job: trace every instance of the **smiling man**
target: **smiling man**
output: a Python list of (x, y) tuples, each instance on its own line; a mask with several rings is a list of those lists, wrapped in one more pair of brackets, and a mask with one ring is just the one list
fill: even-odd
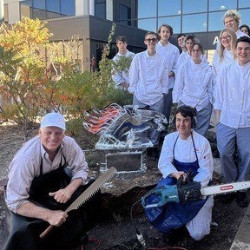
[[(151, 110), (157, 111), (163, 113), (164, 102), (163, 98), (164, 94), (167, 94), (169, 90), (169, 72), (168, 68), (167, 59), (159, 54), (156, 50), (156, 46), (158, 39), (156, 32), (148, 32), (145, 36), (144, 42), (147, 47), (146, 51), (136, 54), (131, 64), (129, 74), (130, 84), (128, 90), (131, 93), (133, 93), (133, 106), (137, 105), (138, 107), (143, 108), (147, 107)], [(151, 138), (152, 143), (157, 146), (159, 139), (159, 133), (154, 132), (155, 136)]]
[[(65, 209), (81, 192), (82, 185), (86, 182), (88, 171), (88, 166), (83, 152), (74, 139), (69, 137), (64, 134), (66, 128), (64, 117), (58, 113), (49, 113), (43, 117), (40, 127), (39, 134), (24, 144), (22, 148), (17, 152), (9, 167), (9, 178), (6, 193), (6, 203), (11, 213), (11, 217), (12, 226), (8, 241), (4, 249), (8, 250), (23, 249), (70, 249), (71, 246), (79, 241), (87, 227), (86, 221), (82, 221), (80, 209), (70, 215), (64, 212)], [(64, 224), (64, 227), (56, 228), (51, 233), (45, 240), (40, 240), (38, 236), (49, 224), (58, 227)], [(59, 241), (57, 237), (61, 237)]]
[[(223, 69), (218, 81), (218, 84), (216, 93), (214, 106), (216, 113), (218, 125), (217, 126), (217, 144), (220, 155), (225, 181), (230, 182), (250, 180), (250, 146), (249, 142), (250, 136), (250, 60), (250, 38), (245, 36), (239, 38), (236, 43), (236, 52), (237, 60)], [(242, 207), (248, 206), (247, 192), (240, 192), (236, 193), (236, 200), (238, 205)], [(232, 200), (234, 194), (228, 196), (228, 201)], [(235, 157), (237, 151), (238, 160), (236, 165)]]
[[(186, 178), (188, 172), (192, 171), (194, 177), (194, 181), (200, 182), (202, 187), (207, 186), (212, 178), (213, 168), (213, 159), (210, 145), (207, 139), (193, 130), (196, 124), (195, 117), (197, 112), (192, 107), (183, 105), (177, 108), (173, 122), (177, 131), (169, 134), (165, 137), (158, 165), (159, 170), (162, 174), (163, 178), (158, 184), (158, 187), (168, 185), (175, 185), (180, 177)], [(210, 227), (212, 214), (213, 198), (211, 197), (203, 201), (191, 202), (187, 204), (167, 203), (164, 208), (159, 207), (153, 216), (159, 215), (156, 222), (158, 224), (157, 227), (171, 239), (176, 229), (186, 226), (187, 229), (191, 237), (196, 240), (200, 240), (206, 235), (210, 233)]]

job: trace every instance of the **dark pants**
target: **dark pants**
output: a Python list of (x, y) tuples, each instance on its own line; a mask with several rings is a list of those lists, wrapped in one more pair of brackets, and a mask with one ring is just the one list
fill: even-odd
[[(38, 219), (28, 218), (9, 211), (9, 222), (10, 226), (8, 239), (3, 249), (6, 250), (51, 250), (68, 250), (80, 245), (80, 241), (84, 234), (92, 228), (99, 222), (99, 218), (101, 205), (101, 194), (98, 193), (81, 206), (79, 209), (69, 212), (66, 222), (59, 227), (55, 227), (42, 239), (38, 236), (50, 225), (46, 222)], [(61, 209), (61, 204), (58, 204), (58, 208), (55, 200), (53, 204), (47, 201), (46, 205), (35, 201), (37, 203), (44, 207), (55, 210), (55, 209), (64, 210), (66, 209)], [(80, 186), (72, 196), (72, 199), (67, 206), (83, 192), (88, 186)]]

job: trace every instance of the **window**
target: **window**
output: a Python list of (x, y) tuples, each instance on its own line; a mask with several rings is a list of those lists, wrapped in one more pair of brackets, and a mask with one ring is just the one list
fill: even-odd
[(4, 21), (7, 22), (9, 21), (8, 8), (8, 4), (4, 4)]
[(248, 0), (239, 0), (239, 8), (245, 8), (250, 7), (250, 1)]
[(27, 17), (31, 18), (32, 14), (31, 15), (32, 11), (32, 2), (31, 0), (28, 0), (20, 2), (20, 13), (21, 17)]
[(105, 19), (106, 19), (106, 0), (95, 0), (95, 16)]
[(143, 29), (149, 31), (153, 31), (155, 32), (157, 28), (156, 27), (156, 20), (155, 18), (153, 19), (142, 19), (138, 20), (138, 28)]
[(237, 5), (237, 0), (209, 0), (209, 11), (221, 10), (236, 9)]
[(124, 5), (120, 4), (119, 7), (119, 17), (120, 21), (119, 22), (123, 24), (131, 26), (131, 20), (130, 22), (131, 16), (131, 8), (128, 7)]
[(138, 18), (156, 17), (156, 0), (146, 0), (148, 1), (142, 0), (138, 0)]
[(206, 12), (207, 10), (207, 0), (198, 0), (200, 1), (194, 0), (183, 0), (183, 14), (193, 13), (202, 12)]
[(241, 10), (239, 11), (241, 16), (241, 21), (240, 25), (243, 24), (247, 24), (249, 27), (250, 23), (250, 17), (249, 12), (250, 14), (250, 9), (245, 9), (247, 10)]
[(181, 13), (181, 0), (158, 0), (158, 16), (178, 15), (182, 14)]
[(214, 13), (209, 13), (209, 22), (208, 31), (219, 31), (224, 29), (223, 19), (224, 13), (225, 12), (212, 12)]
[(193, 32), (202, 32), (207, 31), (207, 14), (198, 14), (194, 15), (187, 15), (183, 16), (182, 25), (182, 32), (186, 33)]
[[(73, 0), (60, 0), (61, 2), (61, 13), (62, 15), (71, 16), (75, 15), (75, 1)], [(52, 0), (47, 0), (50, 1)]]
[(45, 0), (33, 0), (33, 8), (41, 9), (45, 9)]
[(164, 18), (159, 18), (158, 25), (159, 26), (163, 24), (167, 24), (171, 26), (172, 26), (173, 30), (173, 31), (176, 35), (176, 33), (181, 33), (181, 18), (179, 17), (162, 17)]
[(60, 13), (60, 5), (59, 0), (55, 0), (51, 1), (52, 0), (47, 0), (46, 3), (46, 7), (47, 11), (55, 12)]

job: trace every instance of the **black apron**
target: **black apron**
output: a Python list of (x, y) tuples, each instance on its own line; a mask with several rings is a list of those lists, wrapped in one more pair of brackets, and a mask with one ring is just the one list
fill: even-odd
[[(80, 245), (80, 240), (86, 232), (96, 225), (96, 218), (98, 217), (95, 213), (97, 209), (93, 211), (93, 207), (99, 209), (100, 201), (100, 194), (95, 195), (95, 199), (92, 198), (79, 209), (69, 212), (67, 220), (59, 227), (54, 227), (50, 233), (43, 239), (39, 239), (39, 235), (46, 229), (49, 224), (42, 220), (25, 217), (14, 213), (10, 211), (10, 224), (11, 226), (9, 235), (4, 250), (60, 250), (67, 250)], [(43, 161), (41, 158), (40, 169), (40, 175), (34, 178), (31, 185), (29, 201), (43, 207), (53, 210), (65, 210), (90, 184), (78, 188), (67, 203), (63, 204), (58, 202), (48, 195), (49, 192), (54, 192), (62, 188), (65, 188), (71, 181), (70, 171), (67, 172), (67, 163), (65, 158), (62, 154), (62, 157), (59, 168), (43, 175)]]

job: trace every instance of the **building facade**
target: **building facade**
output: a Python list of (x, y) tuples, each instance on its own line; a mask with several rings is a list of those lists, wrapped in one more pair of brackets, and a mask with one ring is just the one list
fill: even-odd
[[(37, 18), (48, 21), (48, 26), (50, 30), (54, 35), (52, 39), (55, 41), (63, 40), (68, 41), (72, 35), (77, 35), (84, 41), (82, 45), (83, 49), (81, 56), (84, 63), (84, 68), (89, 68), (90, 58), (96, 58), (97, 62), (100, 57), (101, 50), (106, 41), (113, 22), (117, 23), (115, 37), (119, 35), (123, 35), (127, 36), (129, 43), (129, 49), (135, 52), (141, 51), (145, 48), (143, 42), (144, 36), (147, 30), (156, 31), (159, 26), (164, 23), (171, 25), (174, 30), (174, 35), (171, 42), (176, 43), (176, 34), (180, 33), (193, 34), (200, 39), (210, 61), (215, 48), (219, 33), (224, 27), (222, 20), (224, 13), (229, 9), (237, 9), (241, 15), (241, 24), (245, 24), (250, 25), (250, 0), (145, 0), (24, 0), (4, 0), (5, 21), (9, 23), (13, 23), (20, 20), (22, 16), (27, 16), (33, 18)], [(111, 52), (111, 57), (116, 53), (114, 43)]]

